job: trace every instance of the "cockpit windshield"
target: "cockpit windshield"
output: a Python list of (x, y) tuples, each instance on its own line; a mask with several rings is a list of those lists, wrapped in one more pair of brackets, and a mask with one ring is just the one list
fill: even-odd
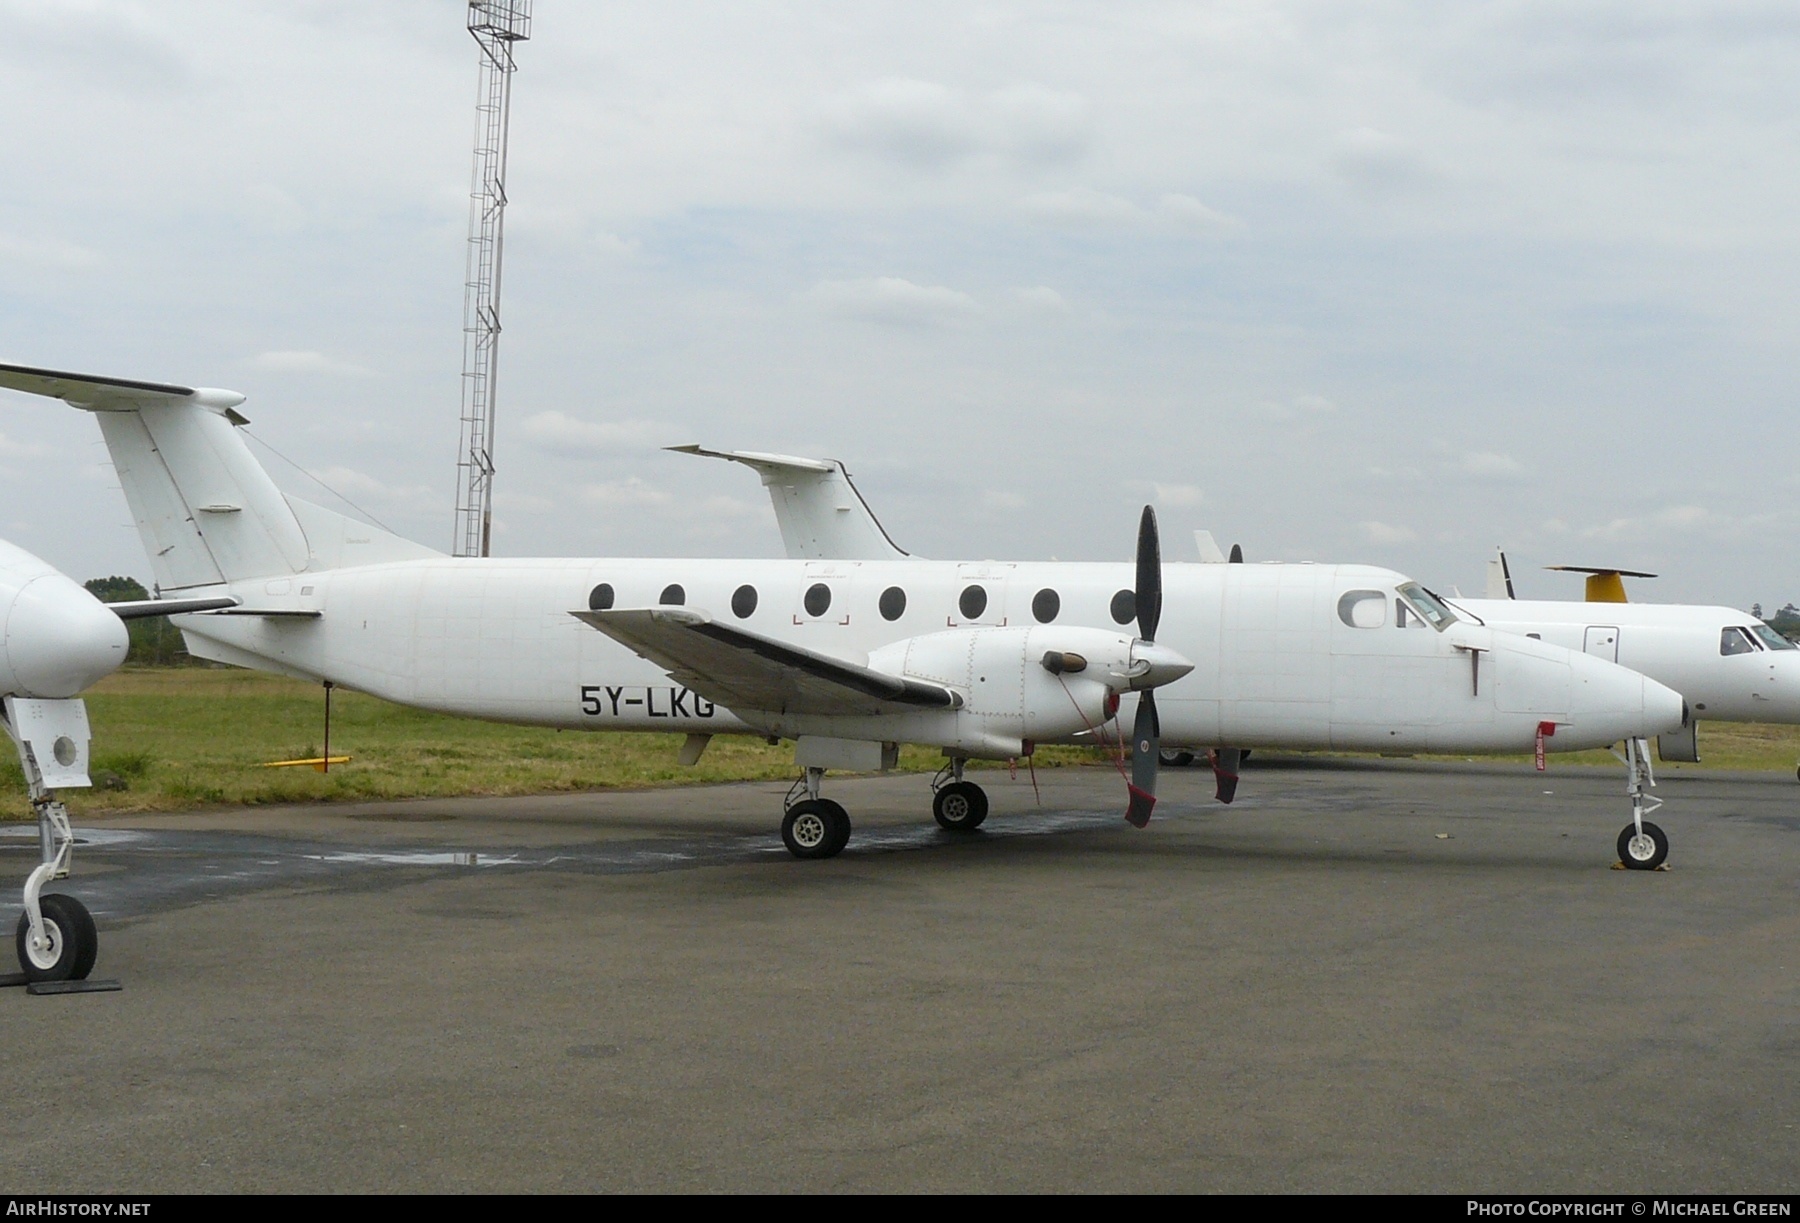
[(1415, 582), (1407, 582), (1396, 588), (1397, 592), (1417, 617), (1423, 620), (1440, 633), (1449, 625), (1456, 622), (1458, 618), (1438, 597)]
[(1764, 623), (1758, 622), (1749, 627), (1756, 636), (1769, 650), (1793, 650), (1799, 647)]

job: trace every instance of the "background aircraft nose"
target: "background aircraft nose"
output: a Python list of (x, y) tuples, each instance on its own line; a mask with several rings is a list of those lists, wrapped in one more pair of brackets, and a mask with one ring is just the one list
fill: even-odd
[(82, 587), (61, 575), (46, 575), (27, 582), (15, 598), (5, 617), (5, 653), (14, 681), (15, 695), (39, 698), (65, 698), (74, 696), (117, 668), (125, 659), (129, 643), (124, 623)]

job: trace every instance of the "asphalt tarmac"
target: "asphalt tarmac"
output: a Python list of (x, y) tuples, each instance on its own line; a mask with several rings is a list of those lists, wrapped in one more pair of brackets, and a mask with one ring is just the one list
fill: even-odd
[[(1332, 1191), (1771, 1193), (1800, 1191), (1800, 793), (1791, 776), (1682, 773), (1661, 785), (1671, 870), (1610, 870), (1626, 810), (1621, 769), (1257, 760), (1232, 807), (1215, 805), (1204, 770), (1169, 771), (1149, 830), (1123, 824), (1124, 784), (1108, 770), (1043, 772), (1041, 807), (1026, 776), (983, 773), (995, 811), (979, 834), (948, 835), (931, 824), (925, 777), (830, 780), (857, 825), (848, 851), (829, 863), (791, 861), (775, 833), (783, 785), (192, 813), (85, 824), (69, 890), (95, 909), (102, 937), (96, 976), (122, 978), (122, 992), (47, 998), (0, 990), (0, 1146), (6, 1192), (365, 1191)], [(36, 836), (22, 825), (0, 839), (9, 931)]]

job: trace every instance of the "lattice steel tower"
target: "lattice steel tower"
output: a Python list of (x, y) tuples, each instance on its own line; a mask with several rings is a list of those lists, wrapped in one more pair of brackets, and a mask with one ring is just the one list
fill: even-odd
[(507, 148), (511, 77), (515, 69), (514, 44), (530, 37), (531, 0), (468, 0), (467, 25), (481, 52), (465, 286), (464, 354), (454, 556), (488, 556), (490, 551), (494, 424), (499, 343), (501, 334), (500, 303)]

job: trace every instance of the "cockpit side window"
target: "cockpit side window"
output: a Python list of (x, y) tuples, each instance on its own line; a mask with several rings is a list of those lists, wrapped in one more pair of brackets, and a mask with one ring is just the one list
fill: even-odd
[(1384, 625), (1386, 618), (1386, 595), (1380, 590), (1351, 590), (1341, 595), (1337, 607), (1338, 615), (1342, 623), (1353, 628), (1378, 628)]
[(1749, 635), (1743, 628), (1728, 627), (1721, 630), (1720, 651), (1721, 656), (1730, 656), (1755, 652), (1758, 647), (1752, 641)]
[(1767, 649), (1774, 650), (1794, 650), (1799, 647), (1766, 624), (1758, 622), (1749, 628)]
[(1415, 582), (1407, 582), (1395, 589), (1401, 600), (1396, 609), (1396, 623), (1398, 627), (1406, 627), (1405, 609), (1410, 609), (1413, 615), (1440, 632), (1457, 620), (1457, 616), (1438, 597)]

